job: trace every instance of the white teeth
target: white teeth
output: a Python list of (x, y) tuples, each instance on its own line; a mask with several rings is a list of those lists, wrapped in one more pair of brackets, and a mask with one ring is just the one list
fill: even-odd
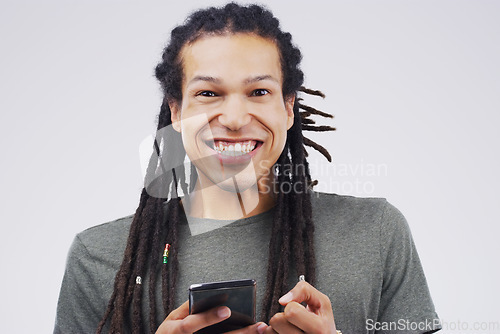
[(253, 140), (242, 142), (231, 142), (215, 141), (213, 149), (220, 154), (224, 155), (233, 156), (240, 156), (248, 153), (252, 151), (256, 146), (257, 142)]

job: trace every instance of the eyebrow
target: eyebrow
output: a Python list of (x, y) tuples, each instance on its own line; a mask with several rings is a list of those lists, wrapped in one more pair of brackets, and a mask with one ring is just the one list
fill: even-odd
[[(275, 82), (279, 84), (279, 82), (277, 79), (270, 75), (257, 75), (259, 76), (249, 77), (242, 82), (246, 85), (261, 81), (268, 80), (274, 81)], [(198, 81), (210, 82), (216, 84), (221, 84), (222, 80), (221, 79), (210, 76), (202, 76), (198, 75), (191, 79), (188, 85), (190, 85)]]
[(220, 84), (221, 82), (221, 80), (217, 78), (209, 76), (195, 76), (193, 79), (192, 78), (188, 84), (189, 85), (195, 82), (200, 81), (211, 82), (216, 84)]
[(261, 75), (259, 76), (251, 77), (244, 80), (244, 84), (250, 84), (261, 81), (268, 80), (275, 81), (273, 82), (279, 83), (279, 81), (275, 78), (270, 75)]

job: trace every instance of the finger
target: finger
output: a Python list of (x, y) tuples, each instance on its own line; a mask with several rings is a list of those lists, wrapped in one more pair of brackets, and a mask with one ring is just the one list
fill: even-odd
[(279, 299), (279, 303), (284, 306), (293, 301), (299, 303), (305, 302), (308, 306), (311, 311), (314, 312), (321, 310), (321, 312), (332, 313), (331, 303), (328, 297), (316, 289), (308, 283), (303, 281), (297, 283), (295, 287), (289, 292), (283, 296)]
[(303, 333), (302, 330), (295, 326), (287, 320), (284, 314), (285, 313), (276, 313), (271, 319), (269, 323), (273, 330), (278, 333), (297, 334)]
[(228, 332), (225, 334), (262, 334), (269, 326), (262, 322), (257, 323), (244, 328)]
[(313, 313), (309, 311), (300, 304), (296, 302), (289, 302), (285, 308), (283, 313), (286, 320), (291, 324), (298, 328), (307, 333), (311, 333), (316, 332), (319, 328), (325, 329), (333, 324), (333, 317), (330, 317)]
[(168, 315), (166, 319), (171, 320), (176, 320), (183, 319), (189, 315), (189, 301), (186, 301), (178, 308), (174, 310)]
[(268, 326), (265, 330), (263, 334), (279, 334), (271, 327), (273, 326)]
[(180, 320), (167, 319), (162, 323), (158, 329), (157, 333), (177, 333), (186, 334), (195, 332), (201, 329), (217, 323), (222, 321), (230, 317), (231, 312), (228, 307), (223, 306), (206, 311), (201, 313), (188, 315), (184, 319)]
[(230, 317), (231, 312), (228, 307), (223, 306), (209, 310), (208, 311), (196, 314), (192, 314), (185, 318), (180, 324), (181, 333), (192, 333), (203, 328), (214, 324), (226, 319)]

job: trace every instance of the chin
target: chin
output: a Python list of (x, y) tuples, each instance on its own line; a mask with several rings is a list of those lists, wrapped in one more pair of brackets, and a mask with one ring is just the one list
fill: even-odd
[(242, 193), (249, 189), (253, 188), (257, 189), (257, 181), (256, 177), (254, 173), (239, 173), (232, 177), (216, 183), (214, 184), (222, 190), (234, 193)]

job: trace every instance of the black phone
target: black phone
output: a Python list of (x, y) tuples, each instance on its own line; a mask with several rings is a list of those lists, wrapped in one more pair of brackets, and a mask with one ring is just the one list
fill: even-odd
[(191, 285), (189, 289), (189, 306), (190, 314), (200, 313), (215, 307), (222, 306), (226, 306), (230, 308), (231, 312), (230, 318), (218, 323), (197, 331), (198, 334), (209, 334), (222, 333), (243, 328), (255, 323), (256, 313), (256, 282), (252, 279), (246, 279), (244, 280), (238, 280), (215, 282), (196, 284)]

